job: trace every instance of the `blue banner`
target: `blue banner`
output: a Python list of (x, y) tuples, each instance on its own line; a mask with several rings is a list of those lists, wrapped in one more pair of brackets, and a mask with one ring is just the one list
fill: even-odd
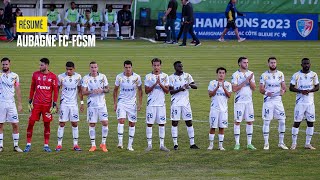
[[(252, 13), (245, 13), (245, 17), (238, 17), (236, 20), (236, 24), (239, 30), (240, 36), (248, 39), (261, 40), (318, 40), (318, 14), (274, 14)], [(218, 39), (226, 26), (227, 22), (224, 13), (195, 13), (194, 30), (198, 38), (203, 39)], [(231, 28), (225, 37), (225, 39), (236, 39), (234, 31)], [(178, 33), (180, 29), (180, 23), (181, 19), (179, 18), (175, 22), (176, 28), (176, 33)], [(163, 13), (159, 13), (159, 22), (161, 25), (161, 18), (163, 15)], [(181, 13), (178, 13), (178, 17), (181, 17)]]

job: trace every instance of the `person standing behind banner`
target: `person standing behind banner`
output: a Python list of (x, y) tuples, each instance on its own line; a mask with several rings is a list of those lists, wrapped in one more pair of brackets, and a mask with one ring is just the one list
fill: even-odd
[(8, 42), (12, 42), (14, 39), (13, 35), (11, 31), (11, 29), (13, 26), (12, 8), (12, 7), (10, 3), (10, 0), (5, 0), (3, 1), (5, 6), (4, 11), (4, 18), (5, 26), (4, 31), (7, 37)]
[(194, 20), (193, 9), (192, 4), (188, 1), (190, 0), (182, 0), (183, 6), (184, 4), (182, 11), (182, 15), (184, 27), (183, 32), (183, 42), (178, 46), (186, 46), (187, 34), (188, 32), (196, 42), (195, 46), (198, 46), (202, 44), (200, 42), (194, 33), (193, 26)]
[[(178, 5), (177, 1), (175, 0), (170, 0), (168, 4), (168, 7), (163, 18), (163, 19), (167, 19), (166, 21), (165, 28), (167, 36), (166, 43), (171, 44), (177, 44), (176, 39), (175, 27), (176, 13)], [(172, 42), (171, 39), (171, 35), (172, 37)], [(170, 26), (170, 31), (169, 29)]]

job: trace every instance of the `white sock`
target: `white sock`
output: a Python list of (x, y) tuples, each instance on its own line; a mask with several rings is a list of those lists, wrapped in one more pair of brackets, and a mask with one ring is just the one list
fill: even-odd
[(69, 36), (71, 27), (69, 24), (66, 29), (66, 35)]
[(122, 124), (118, 123), (118, 129), (117, 127), (118, 133), (118, 144), (122, 146), (123, 144), (123, 138), (124, 128), (124, 124)]
[(132, 147), (133, 142), (135, 133), (135, 127), (129, 127), (129, 136), (128, 147)]
[[(62, 33), (63, 29), (63, 26), (59, 26), (57, 35), (58, 36)], [(57, 37), (57, 38), (58, 38), (59, 37)]]
[(95, 26), (91, 26), (90, 29), (91, 36), (92, 35), (96, 34), (95, 33)]
[(44, 147), (48, 147), (49, 145), (48, 144), (44, 144)]
[(312, 137), (314, 133), (314, 127), (307, 127), (306, 132), (306, 141), (305, 145), (310, 145)]
[(78, 126), (76, 127), (72, 127), (73, 141), (74, 146), (77, 145), (78, 145), (78, 141), (79, 135)]
[(19, 138), (19, 133), (15, 134), (12, 134), (13, 141), (14, 143), (14, 147), (18, 146)]
[(240, 125), (238, 125), (234, 124), (234, 135), (236, 143), (236, 145), (240, 145)]
[(223, 147), (224, 135), (225, 134), (218, 134), (219, 140), (219, 147)]
[(116, 34), (117, 37), (119, 37), (119, 31), (117, 31)]
[(57, 135), (58, 137), (58, 145), (62, 146), (62, 142), (64, 133), (64, 127), (59, 126), (58, 129)]
[(269, 144), (268, 139), (269, 139), (269, 135), (270, 127), (269, 129), (270, 125), (270, 121), (268, 120), (264, 120), (263, 129), (264, 144)]
[(95, 135), (96, 135), (95, 131), (95, 127), (89, 127), (89, 134), (91, 142), (91, 146), (96, 146), (95, 139)]
[(0, 147), (3, 147), (3, 133), (1, 133), (0, 136)]
[(106, 144), (106, 140), (108, 135), (108, 126), (102, 126), (102, 143), (100, 144)]
[(195, 144), (194, 141), (194, 129), (192, 125), (191, 127), (187, 127), (187, 130), (190, 142), (190, 145), (194, 145)]
[(146, 134), (147, 138), (148, 146), (152, 146), (152, 127), (146, 127)]
[(84, 34), (85, 28), (86, 27), (82, 26), (79, 34), (79, 31), (78, 34), (79, 35), (83, 36)]
[(284, 140), (285, 128), (285, 120), (279, 120), (279, 125), (278, 129), (279, 135), (279, 144), (284, 144)]
[(247, 124), (246, 126), (247, 140), (247, 145), (251, 144), (252, 142), (252, 137), (253, 129), (253, 125), (252, 124), (250, 125)]
[(209, 138), (210, 146), (213, 146), (214, 144), (214, 140), (215, 134), (209, 134)]
[(165, 126), (159, 126), (159, 133), (160, 143), (160, 147), (164, 146), (165, 131)]
[(108, 36), (108, 31), (104, 31), (104, 37), (107, 38)]
[(174, 145), (178, 145), (178, 127), (176, 126), (172, 126), (171, 133), (172, 131), (172, 136)]
[(299, 130), (299, 128), (292, 127), (292, 144), (297, 144), (297, 138)]
[[(77, 24), (77, 30), (79, 36), (81, 33), (81, 31), (80, 24)], [(83, 28), (84, 28), (84, 27), (83, 26)], [(84, 30), (83, 31), (84, 33)]]

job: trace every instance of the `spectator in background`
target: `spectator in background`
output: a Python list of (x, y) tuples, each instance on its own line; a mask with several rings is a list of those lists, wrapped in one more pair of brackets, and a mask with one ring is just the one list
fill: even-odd
[[(176, 12), (177, 10), (178, 4), (176, 0), (170, 0), (168, 4), (168, 7), (163, 18), (166, 19), (165, 30), (166, 30), (167, 38), (166, 43), (171, 44), (175, 44), (177, 43), (175, 29)], [(171, 35), (172, 37), (172, 42), (171, 39)], [(170, 26), (170, 31), (169, 29)]]
[(48, 22), (48, 30), (47, 35), (51, 34), (50, 33), (50, 30), (52, 26), (58, 26), (58, 30), (57, 35), (58, 36), (62, 33), (63, 29), (63, 23), (61, 21), (61, 17), (59, 12), (55, 9), (56, 7), (56, 5), (55, 4), (51, 4), (50, 7), (49, 11), (47, 12)]
[(81, 33), (79, 19), (80, 19), (80, 15), (78, 9), (76, 9), (76, 5), (75, 2), (71, 2), (71, 8), (66, 10), (65, 17), (66, 18), (64, 18), (67, 23), (66, 34), (68, 36), (69, 36), (71, 28), (72, 27), (76, 27), (78, 32), (78, 35), (82, 34)]
[(17, 17), (22, 16), (24, 16), (22, 14), (22, 10), (21, 12), (20, 8), (16, 8), (15, 12), (13, 14), (13, 36), (16, 40), (17, 36), (17, 35), (21, 35), (21, 33), (17, 33), (16, 30), (16, 23)]
[(91, 18), (91, 14), (90, 10), (86, 10), (85, 12), (85, 16), (82, 18), (81, 19), (81, 25), (80, 23), (81, 29), (81, 36), (85, 35), (84, 34), (85, 28), (89, 28), (90, 30), (91, 35), (94, 35), (95, 31), (95, 26), (91, 25), (93, 24), (93, 19)]
[(124, 5), (122, 11), (121, 9), (118, 13), (118, 17), (117, 15), (118, 19), (119, 27), (119, 34), (121, 39), (123, 39), (121, 32), (122, 25), (123, 26), (130, 26), (131, 28), (131, 37), (132, 41), (134, 39), (133, 32), (133, 27), (134, 29), (133, 23), (134, 23), (132, 18), (132, 14), (130, 10), (129, 9), (129, 5)]
[(4, 29), (5, 27), (4, 14), (4, 9), (2, 8), (0, 8), (0, 29)]
[(109, 4), (108, 9), (105, 13), (105, 24), (104, 35), (105, 39), (107, 39), (109, 27), (114, 27), (116, 31), (117, 39), (122, 39), (119, 36), (119, 25), (117, 20), (118, 18), (117, 19), (117, 14), (113, 9), (112, 5), (110, 5)]
[(96, 28), (97, 26), (101, 27), (101, 31), (100, 32), (101, 36), (101, 40), (105, 39), (104, 38), (104, 34), (105, 24), (103, 22), (103, 18), (102, 13), (98, 10), (98, 6), (95, 4), (92, 6), (91, 17), (93, 21), (92, 26), (94, 26)]
[(14, 39), (13, 35), (12, 34), (11, 29), (13, 26), (12, 8), (12, 7), (10, 3), (10, 0), (5, 0), (3, 1), (5, 6), (4, 11), (4, 16), (5, 26), (4, 30), (6, 34), (8, 42), (12, 42)]

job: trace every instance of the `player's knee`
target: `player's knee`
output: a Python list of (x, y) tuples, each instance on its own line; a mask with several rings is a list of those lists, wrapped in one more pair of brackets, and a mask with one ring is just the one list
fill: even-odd
[(108, 121), (101, 121), (101, 124), (104, 126), (108, 126)]
[(240, 125), (240, 122), (236, 122), (235, 120), (234, 124), (238, 126)]
[(254, 123), (251, 121), (246, 123), (248, 124), (246, 125), (252, 125)]
[(91, 127), (95, 127), (96, 124), (94, 123), (90, 123), (89, 126)]
[(131, 127), (135, 127), (135, 122), (130, 122), (129, 120), (129, 126)]
[(178, 121), (172, 121), (172, 126), (175, 126), (173, 127), (178, 126)]
[(125, 123), (125, 119), (122, 118), (118, 120), (119, 125), (120, 124), (124, 124)]
[(159, 124), (160, 127), (163, 127), (165, 125), (163, 124)]
[(211, 134), (215, 134), (215, 128), (210, 128), (209, 134), (210, 133)]
[(315, 123), (307, 121), (307, 126), (309, 127), (313, 127), (314, 125), (313, 124)]
[(298, 128), (299, 128), (300, 124), (300, 122), (294, 122), (293, 127)]
[(60, 127), (64, 127), (65, 125), (65, 123), (64, 122), (60, 122), (59, 125)]
[(78, 126), (77, 122), (71, 122), (72, 127), (77, 127)]
[(186, 125), (187, 127), (191, 127), (192, 125), (192, 121), (190, 120), (188, 121), (186, 121)]
[(3, 129), (3, 123), (0, 123), (0, 129)]

